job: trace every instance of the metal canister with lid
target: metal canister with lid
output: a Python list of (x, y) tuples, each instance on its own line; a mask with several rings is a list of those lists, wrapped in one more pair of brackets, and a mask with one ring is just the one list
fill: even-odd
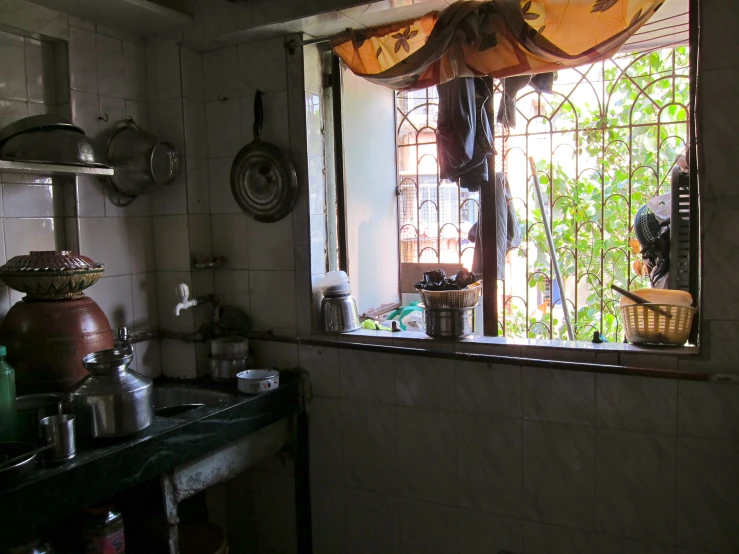
[(125, 554), (124, 524), (122, 514), (112, 510), (110, 505), (87, 509), (83, 526), (84, 554)]

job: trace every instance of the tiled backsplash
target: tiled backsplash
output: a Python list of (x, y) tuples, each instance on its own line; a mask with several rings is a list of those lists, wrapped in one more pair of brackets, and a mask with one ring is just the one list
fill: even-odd
[[(5, 173), (0, 178), (2, 193), (2, 216), (0, 231), (3, 237), (0, 259), (3, 263), (11, 257), (35, 250), (72, 249), (107, 265), (104, 277), (87, 292), (103, 308), (113, 327), (126, 325), (134, 331), (150, 328), (158, 324), (152, 219), (149, 198), (138, 199), (130, 208), (119, 208), (110, 201), (108, 185), (90, 176), (62, 178), (33, 178)], [(0, 31), (0, 83), (0, 127), (25, 116), (53, 112), (68, 116), (94, 139), (125, 117), (132, 117), (143, 126), (149, 126), (145, 46), (143, 42), (74, 18), (68, 25), (68, 41), (32, 39)], [(137, 349), (136, 368), (150, 375), (160, 374), (159, 344), (154, 341)], [(0, 292), (0, 311), (4, 314), (22, 295), (1, 287)]]
[(735, 417), (720, 417), (735, 413), (739, 391), (736, 386), (627, 376), (601, 375), (473, 362), (465, 362), (283, 344), (297, 362), (310, 372), (314, 397), (311, 407), (311, 466), (315, 552), (329, 553), (413, 552), (474, 554), (505, 551), (533, 554), (592, 554), (648, 552), (732, 553), (739, 550), (736, 516), (739, 509), (739, 480), (733, 477), (739, 458), (738, 431)]

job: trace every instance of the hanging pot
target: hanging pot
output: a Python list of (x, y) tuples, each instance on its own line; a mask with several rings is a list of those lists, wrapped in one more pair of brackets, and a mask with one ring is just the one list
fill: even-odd
[(131, 119), (120, 122), (108, 140), (106, 152), (107, 161), (115, 170), (115, 174), (110, 178), (117, 191), (131, 197), (151, 193), (159, 187), (171, 183), (180, 172), (180, 160), (178, 152), (172, 144), (160, 140), (150, 133), (143, 130)]
[(287, 216), (292, 210), (297, 200), (298, 188), (296, 172), (291, 162), (281, 150), (273, 145), (262, 141), (260, 137), (263, 121), (262, 92), (257, 90), (255, 95), (254, 110), (253, 141), (241, 149), (236, 156), (232, 165), (230, 179), (233, 196), (243, 211), (253, 219), (264, 222), (275, 222)]

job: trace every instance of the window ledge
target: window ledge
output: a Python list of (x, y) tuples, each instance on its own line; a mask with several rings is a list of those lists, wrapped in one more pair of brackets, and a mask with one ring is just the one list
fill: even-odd
[(339, 334), (292, 335), (288, 336), (262, 332), (249, 333), (248, 338), (258, 344), (262, 342), (279, 342), (311, 347), (331, 347), (391, 354), (513, 365), (596, 373), (627, 375), (681, 380), (718, 382), (728, 384), (739, 384), (739, 376), (732, 374), (709, 372), (678, 367), (679, 358), (689, 362), (688, 356), (698, 356), (699, 350), (698, 346), (669, 347), (643, 347), (621, 343), (609, 343), (595, 344), (585, 341), (556, 341), (529, 339), (509, 339), (494, 337), (473, 336), (469, 339), (452, 341), (433, 339), (420, 332), (396, 332), (359, 330), (354, 332)]
[(595, 343), (588, 341), (572, 341), (494, 337), (475, 335), (467, 339), (453, 340), (443, 340), (431, 338), (424, 333), (403, 331), (398, 332), (361, 330), (335, 335), (318, 335), (324, 340), (332, 340), (384, 345), (405, 346), (421, 349), (463, 352), (474, 352), (542, 359), (582, 361), (584, 357), (597, 357), (608, 354), (627, 353), (666, 356), (688, 356), (700, 354), (700, 347), (692, 345), (678, 347), (672, 346), (641, 346), (620, 342)]

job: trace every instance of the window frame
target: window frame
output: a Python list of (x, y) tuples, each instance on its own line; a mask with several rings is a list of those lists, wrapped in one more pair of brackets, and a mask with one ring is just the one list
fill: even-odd
[[(696, 105), (699, 21), (698, 0), (689, 0), (689, 83), (688, 154), (690, 165), (690, 236), (691, 252), (696, 254), (691, 257), (690, 280), (690, 289), (697, 292), (693, 295), (699, 312), (698, 317), (694, 318), (690, 341), (694, 345), (699, 345), (699, 333), (701, 325), (700, 266), (700, 217), (698, 167), (698, 146), (696, 138)], [(498, 284), (496, 279), (487, 280), (481, 299), (484, 316), (483, 320), (482, 337), (499, 337), (498, 308)], [(331, 89), (333, 98), (333, 126), (336, 151), (340, 153), (341, 117), (341, 83), (339, 67), (340, 61), (336, 54), (331, 54), (333, 62), (333, 74), (327, 86)], [(482, 255), (483, 275), (497, 275), (497, 232), (496, 225), (491, 225), (482, 246)], [(491, 194), (491, 187), (483, 187), (480, 194), (480, 217), (493, 222), (496, 211), (495, 194)], [(495, 121), (494, 112), (494, 102), (492, 94), (485, 107), (491, 121)], [(402, 262), (398, 260), (398, 295), (401, 300), (403, 292), (401, 269)], [(346, 242), (342, 240), (340, 228), (337, 246), (340, 252), (346, 252)], [(341, 213), (344, 207), (340, 200), (341, 194), (337, 191), (337, 211)], [(491, 175), (495, 173), (495, 156), (491, 155), (490, 159)], [(343, 163), (343, 154), (337, 154), (336, 169)], [(493, 90), (493, 78), (487, 77), (489, 89)], [(691, 353), (697, 353), (699, 349), (691, 345)], [(337, 178), (337, 190), (344, 185)], [(556, 341), (570, 344), (574, 344), (569, 341)], [(490, 127), (494, 134), (494, 124)], [(398, 229), (400, 237), (400, 219)], [(521, 339), (508, 339), (515, 341)]]

